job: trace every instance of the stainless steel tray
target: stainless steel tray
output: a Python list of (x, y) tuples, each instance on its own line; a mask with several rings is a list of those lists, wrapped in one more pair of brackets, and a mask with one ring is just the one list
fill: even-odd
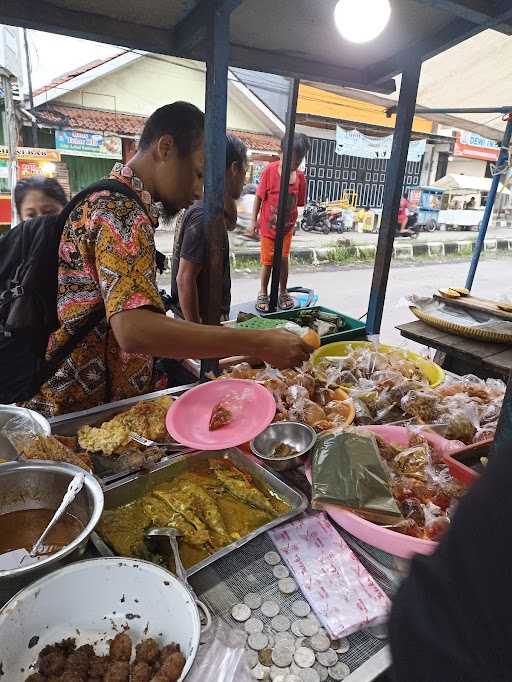
[[(197, 384), (191, 384), (163, 390), (119, 401), (109, 403), (85, 410), (67, 414), (49, 419), (52, 434), (60, 436), (75, 436), (83, 425), (99, 425), (141, 401), (152, 400), (167, 395), (177, 398)], [(96, 476), (105, 484), (125, 477), (138, 471), (133, 469), (111, 473), (108, 468), (109, 458), (102, 455), (93, 455)], [(163, 457), (162, 462), (169, 462), (174, 456)]]
[[(290, 511), (251, 532), (247, 536), (224, 547), (188, 569), (187, 574), (192, 575), (224, 556), (232, 552), (261, 534), (282, 523), (286, 522), (305, 511), (308, 505), (308, 500), (304, 494), (296, 490), (280, 479), (274, 473), (240, 450), (235, 448), (223, 451), (201, 452), (183, 455), (169, 463), (162, 463), (149, 473), (139, 473), (106, 486), (104, 491), (105, 499), (104, 509), (112, 509), (124, 505), (142, 496), (158, 483), (167, 481), (198, 462), (214, 457), (222, 457), (228, 460), (239, 469), (248, 473), (256, 480), (264, 484), (279, 497), (290, 505)], [(104, 556), (116, 556), (102, 539), (97, 532), (92, 532), (91, 539), (99, 553)]]

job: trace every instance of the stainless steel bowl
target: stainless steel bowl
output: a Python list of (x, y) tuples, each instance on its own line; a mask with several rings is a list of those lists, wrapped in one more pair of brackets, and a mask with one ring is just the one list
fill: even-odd
[[(70, 464), (35, 460), (24, 462), (11, 462), (0, 466), (0, 523), (5, 523), (3, 514), (28, 509), (57, 509), (72, 478), (82, 470)], [(84, 526), (82, 532), (67, 546), (37, 563), (14, 569), (0, 570), (0, 587), (4, 587), (8, 583), (16, 584), (17, 589), (36, 578), (57, 568), (63, 560), (74, 560), (80, 557), (84, 550), (89, 537), (99, 520), (102, 513), (104, 500), (102, 488), (96, 479), (91, 474), (86, 473), (83, 488), (68, 509), (69, 513), (76, 517)]]
[(46, 436), (51, 435), (51, 428), (47, 419), (42, 415), (32, 410), (11, 405), (6, 405), (0, 404), (0, 459), (5, 460), (16, 460), (18, 455), (16, 450), (8, 438), (2, 432), (3, 428), (11, 418), (18, 417), (27, 416), (31, 418), (34, 432)]
[[(316, 432), (310, 427), (299, 422), (283, 421), (274, 423), (269, 426), (250, 443), (251, 450), (255, 455), (263, 460), (272, 468), (278, 471), (283, 471), (295, 468), (301, 465), (316, 442)], [(272, 457), (273, 448), (283, 443), (295, 449), (298, 453), (282, 458)]]

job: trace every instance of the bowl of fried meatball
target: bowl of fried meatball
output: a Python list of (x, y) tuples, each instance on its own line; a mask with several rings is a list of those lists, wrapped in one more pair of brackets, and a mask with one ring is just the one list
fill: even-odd
[(167, 570), (148, 562), (117, 557), (105, 557), (71, 564), (42, 578), (19, 592), (0, 610), (1, 671), (10, 682), (182, 682), (192, 666), (198, 649), (201, 626), (198, 610), (191, 592)]

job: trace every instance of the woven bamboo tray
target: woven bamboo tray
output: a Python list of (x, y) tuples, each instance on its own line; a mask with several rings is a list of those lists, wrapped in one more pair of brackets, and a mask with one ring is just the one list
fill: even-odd
[(478, 328), (473, 328), (465, 325), (453, 323), (446, 321), (426, 312), (417, 306), (410, 306), (410, 310), (417, 318), (434, 327), (443, 331), (468, 338), (490, 343), (505, 344), (512, 344), (512, 333), (504, 332), (499, 332)]

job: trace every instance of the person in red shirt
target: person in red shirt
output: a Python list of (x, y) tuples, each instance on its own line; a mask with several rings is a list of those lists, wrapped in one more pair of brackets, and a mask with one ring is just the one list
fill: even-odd
[(400, 201), (400, 205), (398, 215), (399, 230), (399, 234), (403, 236), (409, 236), (411, 233), (411, 231), (407, 229), (408, 215), (409, 200), (403, 196)]
[[(271, 273), (275, 246), (277, 214), (278, 210), (282, 163), (283, 153), (278, 161), (268, 164), (261, 176), (253, 208), (252, 225), (253, 234), (260, 233), (260, 261), (262, 266), (260, 291), (256, 303), (256, 310), (264, 313), (269, 311), (268, 287)], [(310, 147), (310, 143), (307, 137), (301, 133), (294, 137), (290, 179), (288, 191), (288, 198), (285, 219), (285, 233), (283, 241), (281, 269), (280, 274), (280, 290), (278, 303), (279, 309), (286, 310), (294, 308), (294, 301), (287, 291), (287, 286), (289, 266), (289, 255), (294, 228), (298, 215), (298, 207), (306, 204), (306, 182), (304, 173), (298, 169), (305, 157)], [(281, 142), (282, 153), (284, 138)]]

